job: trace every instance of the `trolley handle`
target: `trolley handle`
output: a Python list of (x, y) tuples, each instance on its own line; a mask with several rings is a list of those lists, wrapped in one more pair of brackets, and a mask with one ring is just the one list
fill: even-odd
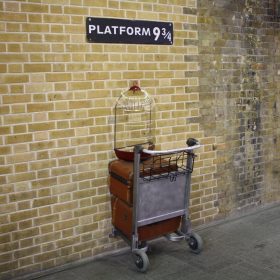
[(168, 154), (177, 153), (185, 151), (191, 151), (195, 149), (200, 148), (202, 146), (198, 141), (198, 144), (188, 147), (175, 149), (165, 150), (153, 150), (143, 149), (142, 151), (147, 154), (154, 155)]
[(173, 153), (177, 153), (185, 151), (188, 152), (186, 151), (191, 151), (195, 149), (199, 148), (203, 145), (200, 144), (199, 144), (189, 147), (175, 149), (165, 150), (153, 150), (143, 149), (143, 152), (151, 155), (170, 154)]

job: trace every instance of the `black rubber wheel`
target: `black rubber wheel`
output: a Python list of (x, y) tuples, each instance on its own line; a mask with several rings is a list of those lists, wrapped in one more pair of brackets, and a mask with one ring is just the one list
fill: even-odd
[(147, 254), (143, 251), (140, 250), (134, 253), (134, 259), (136, 267), (139, 272), (146, 272), (149, 266), (149, 260)]
[(191, 233), (188, 240), (188, 244), (191, 251), (192, 252), (196, 254), (198, 254), (202, 251), (203, 243), (203, 242), (201, 238), (198, 234), (194, 233)]

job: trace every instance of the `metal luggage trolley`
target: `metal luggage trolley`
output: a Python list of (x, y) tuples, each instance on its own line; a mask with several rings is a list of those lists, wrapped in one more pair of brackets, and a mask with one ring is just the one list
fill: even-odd
[[(191, 224), (189, 217), (189, 206), (191, 179), (191, 174), (193, 170), (195, 157), (194, 150), (201, 146), (197, 140), (189, 137), (186, 148), (175, 149), (162, 151), (143, 149), (141, 145), (134, 146), (133, 175), (133, 185), (132, 226), (131, 235), (128, 239), (122, 232), (121, 228), (113, 228), (113, 236), (121, 235), (130, 245), (138, 271), (143, 272), (147, 271), (149, 264), (147, 253), (148, 246), (146, 240), (143, 241), (139, 236), (139, 229), (149, 225), (153, 225), (179, 216), (178, 228), (172, 233), (164, 234), (170, 241), (175, 241), (186, 240), (192, 252), (197, 254), (201, 252), (203, 244), (201, 237), (192, 231)], [(149, 154), (149, 160), (141, 160), (141, 153)]]

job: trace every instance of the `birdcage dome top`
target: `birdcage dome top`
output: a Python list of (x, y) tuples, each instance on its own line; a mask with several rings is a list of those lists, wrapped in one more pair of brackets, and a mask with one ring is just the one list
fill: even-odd
[(134, 85), (127, 90), (122, 92), (120, 97), (116, 105), (117, 105), (118, 108), (121, 108), (127, 111), (137, 112), (138, 111), (143, 111), (149, 109), (153, 104), (153, 98), (151, 98), (149, 94), (144, 90), (142, 90), (139, 86), (135, 85)]

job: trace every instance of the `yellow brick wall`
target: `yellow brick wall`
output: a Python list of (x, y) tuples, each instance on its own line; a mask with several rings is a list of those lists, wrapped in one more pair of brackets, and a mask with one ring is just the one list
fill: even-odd
[[(114, 157), (112, 120), (114, 103), (122, 90), (127, 89), (132, 80), (139, 80), (141, 86), (153, 96), (156, 102), (156, 143), (158, 148), (172, 148), (185, 145), (187, 137), (197, 137), (205, 144), (198, 156), (194, 174), (191, 204), (191, 217), (196, 225), (213, 219), (218, 211), (214, 205), (216, 181), (214, 177), (216, 155), (212, 148), (215, 138), (205, 138), (196, 119), (199, 115), (198, 66), (196, 60), (187, 63), (186, 56), (196, 56), (199, 50), (193, 42), (197, 40), (196, 15), (187, 13), (185, 8), (196, 10), (196, 0), (155, 0), (151, 1), (85, 0), (72, 0), (12, 1), (0, 1), (0, 164), (0, 278), (7, 278), (43, 270), (92, 256), (125, 245), (118, 239), (112, 240), (108, 237), (111, 227), (110, 198), (107, 182), (107, 164)], [(168, 21), (174, 22), (174, 42), (173, 46), (109, 44), (91, 44), (86, 41), (85, 21), (87, 16), (110, 17), (145, 20)]]

